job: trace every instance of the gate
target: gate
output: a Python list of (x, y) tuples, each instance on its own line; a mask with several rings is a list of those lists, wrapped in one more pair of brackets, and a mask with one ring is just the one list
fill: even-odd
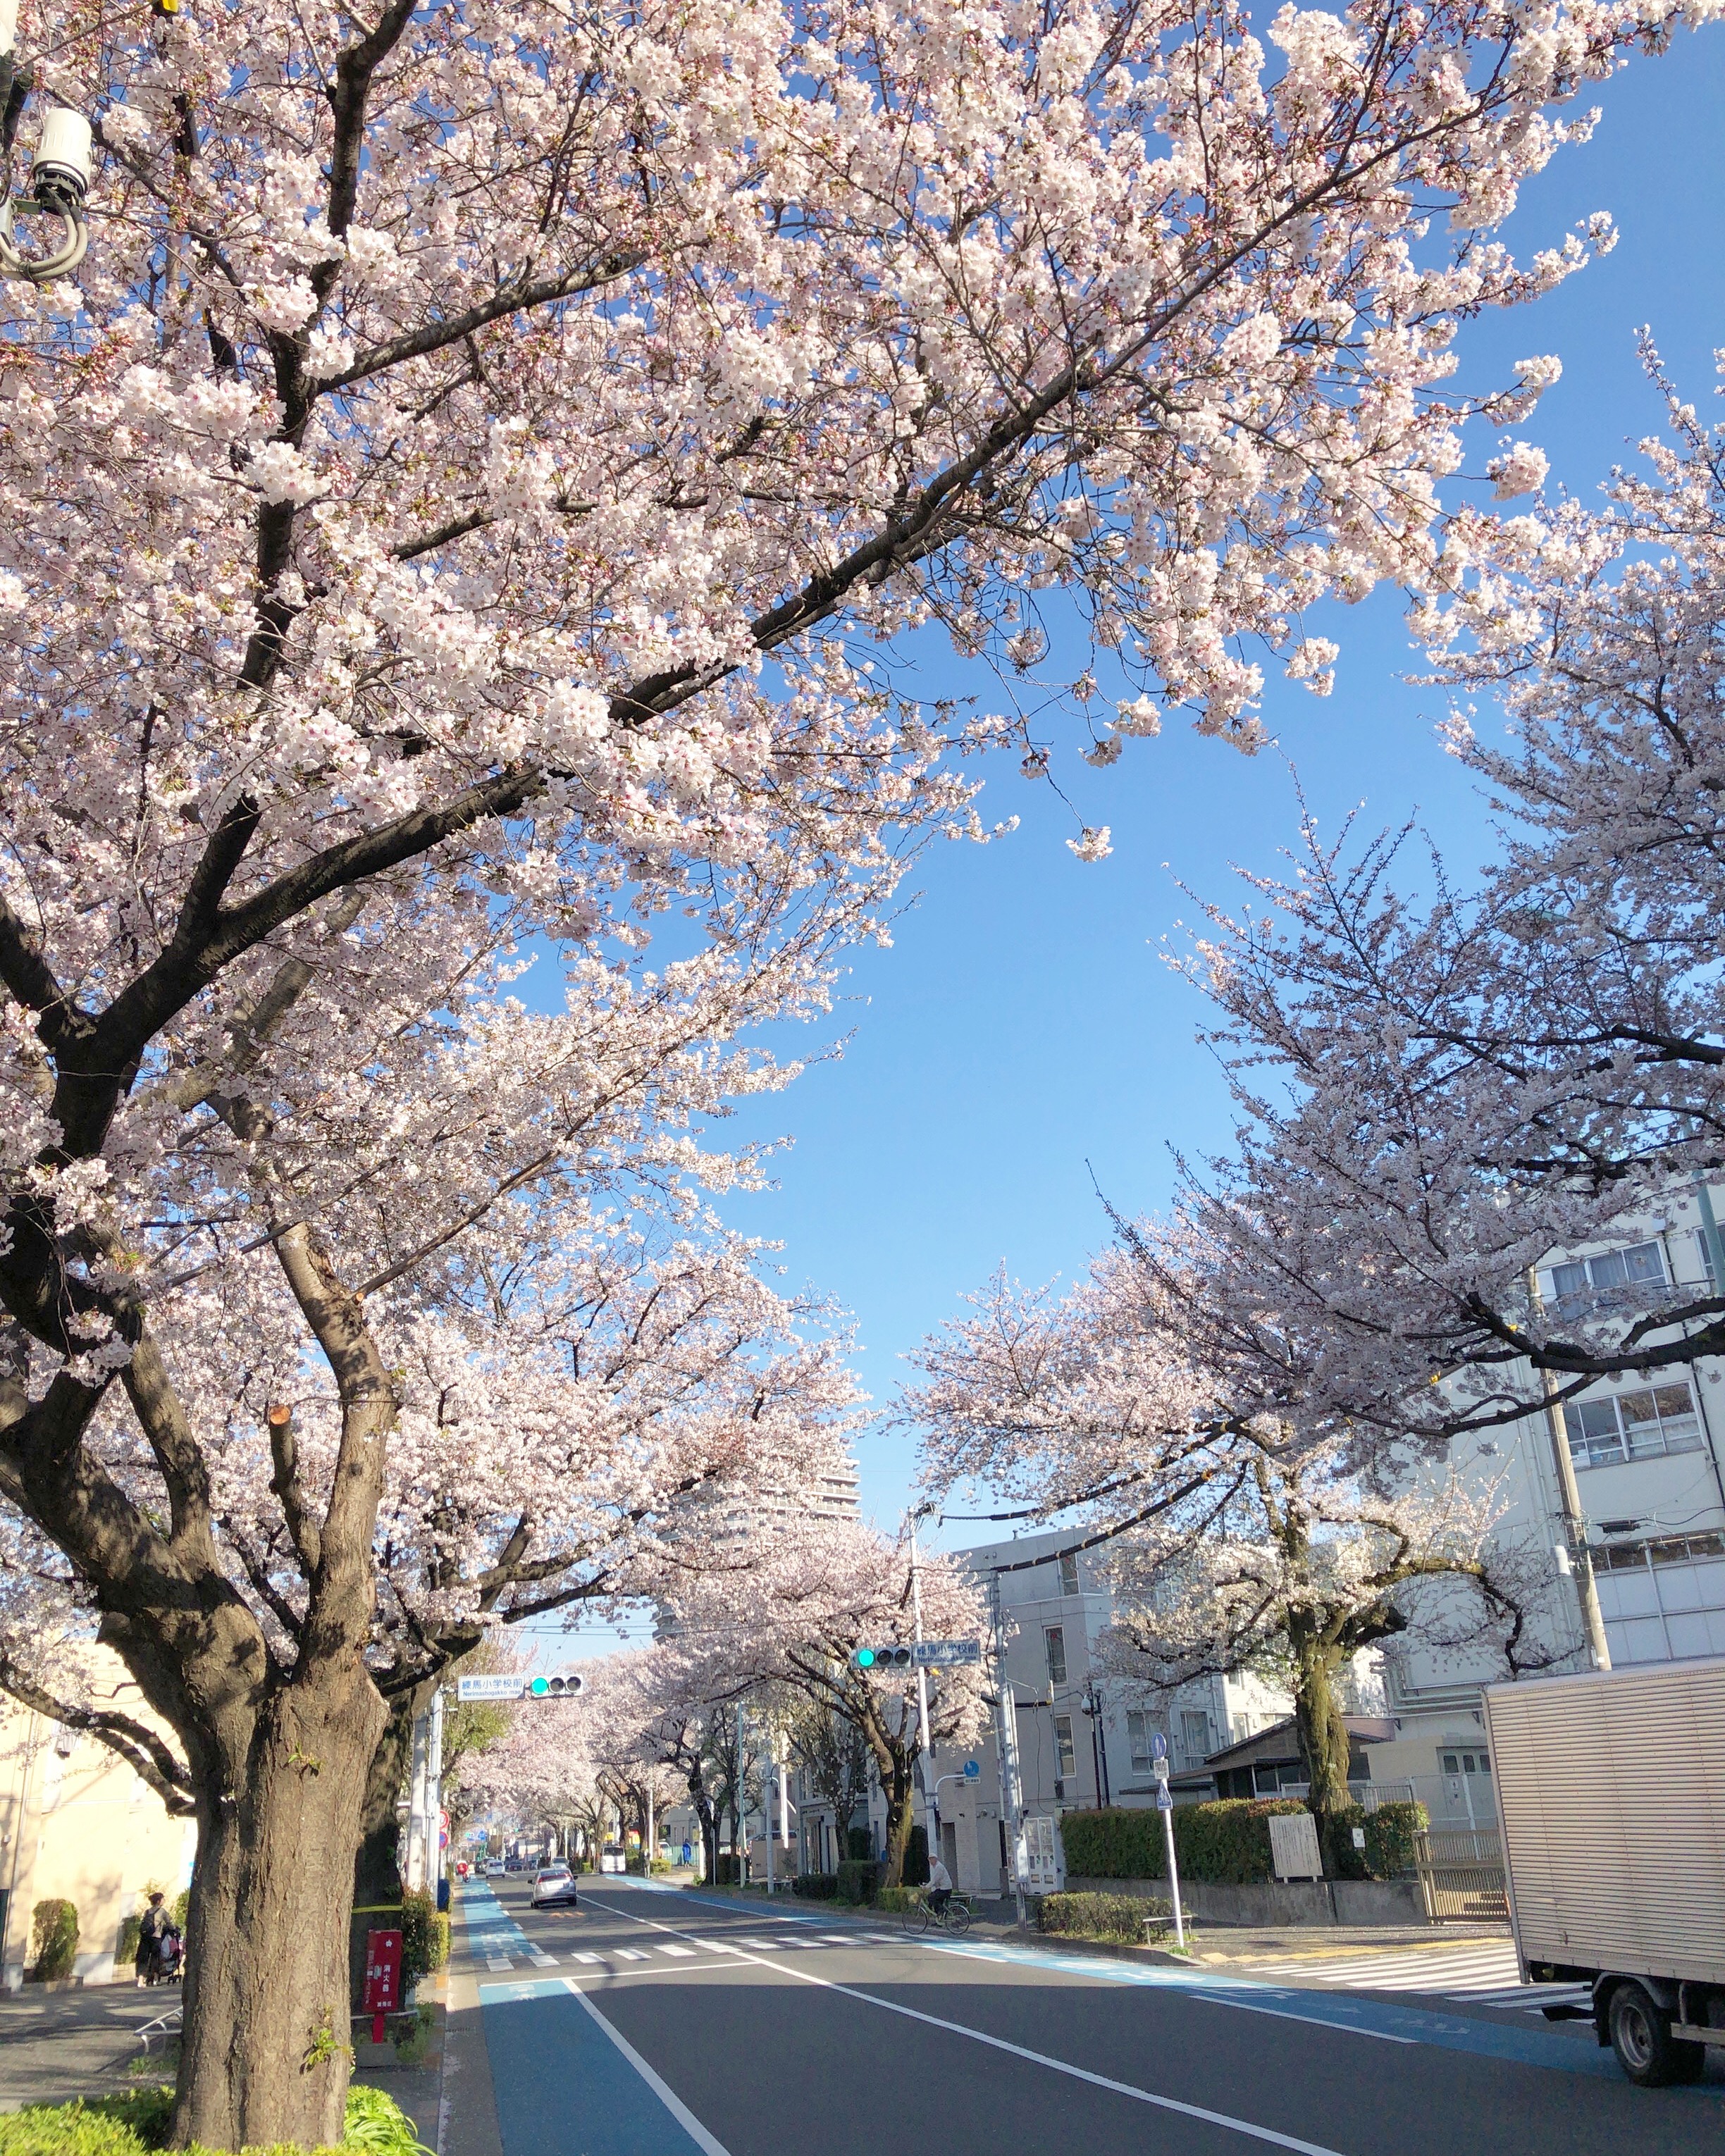
[(1438, 1828), (1423, 1830), (1415, 1835), (1415, 1865), (1428, 1915), (1432, 1921), (1507, 1920), (1509, 1912), (1500, 1838), (1496, 1829)]

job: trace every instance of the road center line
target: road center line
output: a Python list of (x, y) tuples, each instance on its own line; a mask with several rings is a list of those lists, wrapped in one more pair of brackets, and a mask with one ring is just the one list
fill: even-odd
[[(806, 1969), (768, 1959), (763, 1953), (738, 1958), (886, 2011), (952, 2033), (1102, 2089), (1305, 2156), (1338, 2156), (1338, 2151), (1225, 2113), (1147, 2091), (1020, 2046), (977, 2029), (916, 2010), (818, 1975)], [(608, 1913), (685, 1938), (699, 1936), (601, 1902)], [(565, 1979), (580, 1994), (574, 1979)]]

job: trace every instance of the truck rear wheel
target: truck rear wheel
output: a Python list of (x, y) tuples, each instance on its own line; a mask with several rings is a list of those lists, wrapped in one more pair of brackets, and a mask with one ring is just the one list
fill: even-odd
[(1625, 1981), (1612, 1992), (1609, 2011), (1609, 2026), (1613, 2047), (1625, 2073), (1634, 2082), (1646, 2088), (1693, 2082), (1704, 2070), (1706, 2051), (1702, 2045), (1672, 2037), (1671, 2018), (1640, 1984)]

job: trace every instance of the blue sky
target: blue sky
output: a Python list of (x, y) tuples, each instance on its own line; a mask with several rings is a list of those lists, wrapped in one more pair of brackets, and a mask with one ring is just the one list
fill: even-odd
[[(1370, 827), (1419, 816), (1464, 885), (1491, 844), (1481, 804), (1433, 737), (1443, 698), (1402, 679), (1413, 665), (1394, 593), (1313, 624), (1344, 646), (1335, 694), (1327, 702), (1273, 680), (1264, 714), (1282, 750), (1250, 760), (1176, 723), (1103, 773), (1061, 767), (1085, 819), (1112, 826), (1114, 857), (1085, 866), (1065, 850), (1072, 822), (1046, 787), (1023, 780), (1013, 759), (993, 768), (982, 805), (986, 818), (1022, 817), (1017, 834), (984, 849), (947, 844), (926, 857), (912, 882), (922, 895), (887, 952), (865, 953), (849, 979), (845, 1056), (812, 1069), (787, 1095), (751, 1108), (723, 1135), (793, 1134), (772, 1191), (726, 1204), (737, 1227), (779, 1241), (788, 1283), (819, 1288), (856, 1314), (862, 1383), (884, 1409), (907, 1373), (902, 1357), (1002, 1262), (1026, 1281), (1075, 1274), (1106, 1234), (1086, 1163), (1122, 1210), (1156, 1209), (1171, 1194), (1170, 1147), (1201, 1153), (1228, 1144), (1228, 1106), (1211, 1061), (1193, 1042), (1203, 1008), (1163, 962), (1164, 942), (1194, 911), (1175, 885), (1225, 898), (1234, 864), (1269, 869), (1296, 829), (1290, 759), (1326, 830), (1362, 803)], [(1538, 304), (1471, 324), (1460, 346), (1467, 382), (1509, 382), (1522, 357), (1555, 352), (1565, 374), (1518, 434), (1547, 449), (1553, 482), (1587, 495), (1659, 424), (1661, 406), (1637, 366), (1634, 331), (1647, 322), (1684, 392), (1711, 417), (1715, 344), (1725, 345), (1725, 32), (1681, 36), (1667, 57), (1637, 60), (1598, 94), (1604, 114), (1593, 143), (1566, 152), (1526, 190), (1507, 237), (1527, 255), (1599, 208), (1612, 212), (1622, 233), (1618, 249)], [(915, 1471), (911, 1437), (877, 1431), (860, 1449), (865, 1507), (895, 1522)], [(926, 676), (927, 692), (995, 696), (987, 670), (942, 656)], [(1476, 474), (1497, 444), (1482, 430), (1468, 461)], [(950, 1529), (951, 1543), (988, 1531)]]

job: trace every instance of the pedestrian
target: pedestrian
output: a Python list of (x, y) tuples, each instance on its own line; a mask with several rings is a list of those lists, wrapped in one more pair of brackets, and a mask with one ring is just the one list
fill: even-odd
[(936, 1855), (931, 1867), (928, 1881), (927, 1901), (931, 1911), (937, 1916), (943, 1912), (951, 1898), (953, 1882), (941, 1857)]
[(150, 1974), (159, 1969), (162, 1939), (173, 1928), (171, 1914), (164, 1905), (164, 1895), (158, 1890), (150, 1894), (148, 1908), (142, 1917), (134, 1964), (138, 1988), (144, 1987)]

